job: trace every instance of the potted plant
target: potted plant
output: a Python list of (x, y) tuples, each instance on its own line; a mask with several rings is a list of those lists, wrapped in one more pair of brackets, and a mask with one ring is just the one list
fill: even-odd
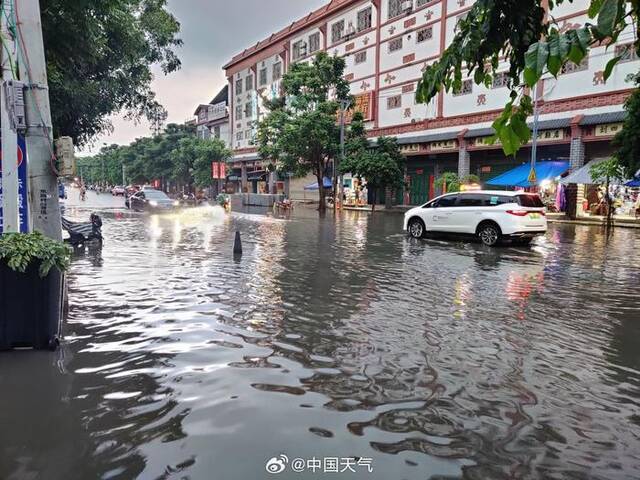
[(46, 237), (38, 232), (25, 234), (21, 233), (6, 233), (0, 236), (0, 350), (18, 347), (32, 347), (38, 349), (55, 349), (58, 344), (62, 312), (63, 275), (70, 263), (71, 250), (65, 244)]

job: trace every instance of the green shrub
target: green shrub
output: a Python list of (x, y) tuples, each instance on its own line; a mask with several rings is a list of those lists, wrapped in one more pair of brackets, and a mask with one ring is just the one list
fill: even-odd
[(46, 237), (38, 232), (28, 234), (18, 233), (6, 233), (0, 236), (0, 260), (5, 262), (11, 269), (17, 272), (24, 273), (31, 264), (39, 264), (39, 273), (42, 278), (46, 277), (51, 269), (55, 267), (64, 272), (68, 269), (70, 263), (71, 253), (71, 249), (65, 244)]

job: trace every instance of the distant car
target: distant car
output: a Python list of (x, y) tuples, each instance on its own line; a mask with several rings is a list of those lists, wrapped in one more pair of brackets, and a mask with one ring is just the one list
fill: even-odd
[(527, 244), (535, 237), (546, 233), (547, 229), (546, 213), (543, 202), (538, 195), (519, 192), (497, 191), (476, 191), (474, 192), (449, 194), (438, 197), (422, 206), (407, 211), (404, 218), (404, 229), (414, 238), (421, 238), (427, 233), (460, 234), (477, 237), (484, 245), (493, 246), (506, 239), (514, 243)]
[(114, 186), (111, 191), (111, 194), (114, 196), (125, 196), (126, 192), (126, 191), (125, 187), (121, 186)]
[(180, 202), (169, 198), (164, 192), (150, 189), (145, 189), (147, 190), (140, 191), (125, 199), (125, 206), (135, 211), (150, 211), (154, 212), (163, 211), (168, 211), (180, 207)]

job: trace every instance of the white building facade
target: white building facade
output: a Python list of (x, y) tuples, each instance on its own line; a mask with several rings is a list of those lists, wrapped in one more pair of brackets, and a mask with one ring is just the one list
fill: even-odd
[(196, 120), (196, 131), (199, 138), (205, 139), (216, 138), (222, 140), (228, 148), (233, 148), (231, 126), (229, 120), (228, 86), (225, 86), (209, 104), (203, 104), (199, 105), (194, 113)]
[[(491, 125), (506, 103), (508, 94), (503, 77), (498, 75), (490, 88), (476, 85), (472, 79), (465, 80), (460, 94), (441, 93), (428, 105), (415, 103), (415, 89), (425, 67), (439, 58), (453, 38), (458, 20), (468, 13), (473, 4), (472, 0), (335, 0), (237, 55), (224, 67), (229, 81), (230, 119), (235, 171), (240, 175), (245, 190), (252, 171), (264, 172), (255, 144), (256, 124), (266, 112), (261, 98), (279, 96), (281, 77), (293, 62), (307, 61), (320, 50), (346, 58), (345, 78), (349, 81), (357, 109), (364, 113), (370, 137), (396, 136), (407, 156), (407, 191), (397, 197), (397, 203), (419, 204), (434, 195), (433, 180), (445, 171), (454, 171), (462, 175), (475, 174), (485, 181), (525, 161), (530, 154), (530, 148), (523, 148), (516, 158), (506, 158), (499, 145), (491, 145), (486, 139), (493, 134)], [(607, 61), (635, 39), (633, 30), (622, 34), (617, 46), (591, 48), (588, 58), (579, 65), (567, 64), (557, 80), (551, 77), (544, 78), (538, 85), (540, 111), (538, 159), (568, 159), (574, 168), (583, 165), (585, 161), (611, 152), (610, 141), (624, 119), (622, 105), (633, 87), (625, 81), (628, 74), (638, 71), (638, 57), (631, 53), (615, 67), (613, 75), (604, 83), (603, 72)], [(587, 0), (577, 0), (572, 3), (566, 2), (549, 12), (561, 28), (577, 27), (587, 23)]]

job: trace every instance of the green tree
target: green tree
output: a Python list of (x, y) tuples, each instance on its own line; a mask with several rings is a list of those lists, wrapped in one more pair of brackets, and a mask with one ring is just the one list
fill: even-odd
[[(435, 185), (441, 190), (446, 190), (446, 192), (456, 192), (460, 191), (461, 180), (458, 175), (454, 172), (445, 172), (435, 181)], [(446, 184), (446, 189), (444, 188)]]
[(613, 157), (595, 164), (590, 167), (590, 174), (593, 181), (605, 185), (605, 198), (607, 205), (607, 226), (610, 226), (612, 222), (612, 199), (609, 193), (609, 188), (612, 180), (616, 180), (622, 182), (625, 178), (625, 170), (616, 157)]
[(339, 151), (340, 130), (336, 120), (340, 102), (350, 98), (348, 82), (344, 78), (345, 60), (338, 57), (332, 57), (321, 51), (311, 63), (295, 63), (282, 80), (284, 98), (268, 103), (269, 115), (259, 124), (257, 138), (261, 157), (275, 162), (279, 171), (290, 172), (297, 176), (303, 176), (311, 172), (316, 176), (319, 188), (319, 209), (322, 214), (326, 211), (325, 193), (323, 178), (329, 174), (329, 168)]
[(232, 152), (226, 148), (224, 142), (218, 139), (214, 139), (206, 140), (194, 137), (188, 137), (180, 140), (176, 149), (173, 150), (171, 155), (174, 162), (173, 178), (189, 186), (193, 184), (200, 188), (205, 188), (213, 185), (212, 170), (212, 162), (224, 162), (231, 157)]
[(375, 209), (377, 192), (402, 188), (404, 181), (404, 175), (406, 159), (401, 153), (396, 139), (389, 137), (379, 137), (375, 147), (370, 146), (367, 140), (363, 119), (361, 113), (356, 113), (353, 118), (349, 133), (349, 138), (345, 146), (345, 157), (340, 166), (341, 173), (350, 173), (355, 176), (366, 181), (367, 186), (373, 193), (373, 209)]
[[(179, 148), (181, 140), (188, 139), (195, 139), (195, 127), (170, 123), (162, 134), (152, 137), (143, 137), (126, 146), (113, 145), (103, 147), (98, 155), (79, 159), (78, 167), (87, 183), (97, 183), (102, 181), (102, 164), (106, 175), (106, 181), (111, 184), (120, 184), (122, 180), (122, 169), (124, 165), (128, 182), (147, 183), (153, 180), (160, 180), (163, 188), (166, 188), (167, 182), (171, 180), (184, 183), (184, 165), (178, 161), (174, 152)], [(185, 179), (190, 181), (190, 176)]]
[(151, 66), (158, 64), (164, 75), (177, 70), (181, 64), (174, 50), (183, 43), (177, 37), (180, 27), (178, 21), (166, 9), (167, 0), (41, 0), (42, 21), (54, 131), (55, 136), (65, 135), (73, 137), (77, 145), (85, 144), (97, 135), (111, 129), (110, 115), (124, 111), (131, 118), (145, 117), (151, 120), (166, 118), (151, 88), (152, 75)]
[[(553, 15), (553, 7), (571, 0), (477, 0), (465, 18), (459, 21), (454, 39), (438, 61), (427, 67), (417, 89), (417, 101), (428, 102), (442, 90), (457, 92), (462, 88), (463, 76), (472, 77), (476, 84), (490, 85), (499, 68), (503, 56), (511, 64), (507, 74), (510, 95), (503, 112), (495, 121), (493, 126), (506, 154), (511, 156), (532, 137), (526, 122), (527, 117), (533, 113), (533, 104), (530, 93), (546, 71), (556, 78), (567, 61), (578, 65), (585, 57), (590, 47), (597, 45), (613, 45), (625, 28), (634, 28), (639, 20), (638, 3), (621, 0), (591, 0), (587, 15), (596, 23), (587, 22), (580, 28), (561, 29), (553, 19), (546, 21), (544, 4), (548, 4)], [(621, 135), (619, 148), (632, 151), (636, 144), (626, 146), (628, 142), (635, 142), (639, 134), (636, 116), (625, 123), (626, 134)], [(605, 80), (610, 76), (616, 64), (626, 52), (620, 52), (608, 62), (604, 71)], [(637, 38), (632, 48), (638, 52), (640, 44)], [(638, 97), (638, 89), (632, 95)]]

